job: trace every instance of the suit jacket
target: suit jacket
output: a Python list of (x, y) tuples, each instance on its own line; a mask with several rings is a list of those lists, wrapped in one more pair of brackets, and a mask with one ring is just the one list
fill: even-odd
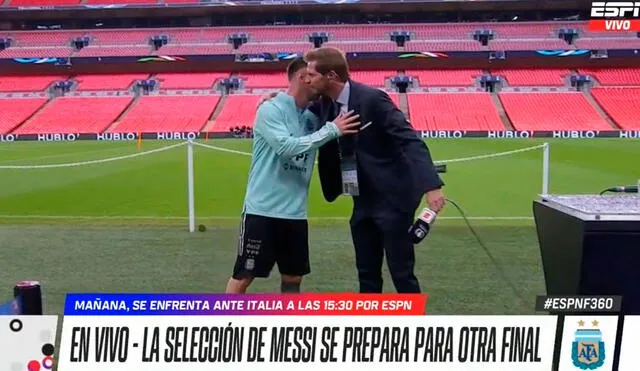
[[(368, 197), (377, 198), (366, 202), (377, 202), (383, 197), (400, 211), (413, 213), (418, 206), (422, 197), (426, 192), (440, 188), (444, 185), (436, 171), (428, 148), (409, 123), (402, 112), (398, 109), (385, 92), (350, 80), (349, 109), (360, 115), (361, 131), (355, 135), (342, 137), (327, 143), (318, 150), (318, 170), (324, 197), (329, 202), (333, 202), (342, 192), (342, 181), (339, 150), (340, 146), (338, 141), (352, 141), (355, 149), (358, 177), (361, 191), (370, 189)], [(333, 106), (331, 100), (325, 98), (313, 109), (324, 124), (333, 119)]]

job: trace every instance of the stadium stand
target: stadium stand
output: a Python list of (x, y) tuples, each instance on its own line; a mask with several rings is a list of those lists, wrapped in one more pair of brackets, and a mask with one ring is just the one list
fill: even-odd
[(350, 71), (350, 75), (353, 80), (366, 84), (369, 84), (373, 86), (380, 87), (385, 86), (386, 79), (391, 77), (397, 75), (397, 71), (393, 70), (358, 70), (354, 71)]
[[(13, 42), (4, 50), (0, 50), (0, 58), (171, 56), (203, 54), (234, 54), (274, 52), (303, 52), (311, 48), (309, 33), (326, 32), (329, 38), (325, 45), (338, 47), (346, 52), (443, 52), (442, 58), (450, 57), (449, 51), (532, 50), (571, 50), (579, 48), (640, 48), (640, 40), (634, 32), (595, 32), (587, 30), (587, 22), (562, 20), (553, 22), (505, 22), (341, 24), (230, 26), (234, 22), (223, 22), (225, 26), (195, 27), (82, 29), (29, 31), (0, 31), (0, 38), (10, 37)], [(396, 105), (406, 111), (417, 130), (429, 130), (611, 130), (611, 120), (622, 128), (637, 128), (630, 106), (638, 106), (640, 88), (608, 89), (597, 87), (640, 86), (640, 68), (597, 68), (572, 70), (567, 68), (441, 69), (396, 69), (391, 65), (384, 69), (352, 69), (351, 75), (354, 80), (386, 90)], [(1, 118), (0, 131), (22, 133), (48, 130), (52, 133), (107, 129), (112, 132), (169, 131), (193, 131), (205, 128), (210, 131), (225, 132), (239, 126), (252, 126), (257, 102), (264, 91), (283, 90), (287, 85), (285, 72), (233, 71), (228, 72), (193, 73), (183, 72), (92, 74), (73, 76), (0, 76), (0, 95), (15, 93), (20, 95), (0, 97), (7, 108), (13, 101), (19, 102), (17, 111)], [(4, 6), (55, 5), (99, 5), (122, 4), (123, 0), (4, 0)], [(158, 84), (149, 86), (150, 95), (109, 98), (102, 95), (119, 95), (124, 90), (132, 90), (137, 80), (154, 79)], [(592, 76), (596, 86), (591, 93), (579, 91), (569, 83), (568, 76), (577, 73)], [(242, 82), (237, 92), (227, 95), (212, 92), (220, 79), (237, 76)], [(478, 79), (487, 74), (503, 77), (506, 84), (496, 90), (500, 93), (481, 92), (485, 87)], [(414, 78), (406, 94), (395, 93), (389, 78), (403, 74)], [(53, 83), (69, 79), (77, 84), (62, 93), (75, 97), (55, 97), (60, 89), (49, 89)], [(198, 0), (125, 0), (126, 4), (198, 3)], [(399, 47), (388, 35), (395, 31), (407, 31), (411, 36), (404, 47)], [(572, 45), (557, 35), (561, 28), (577, 29), (579, 34)], [(234, 49), (227, 38), (233, 33), (247, 33), (247, 42)], [(95, 117), (78, 119), (73, 125), (62, 121), (66, 109), (76, 118), (91, 109)], [(485, 46), (473, 37), (475, 31), (489, 30), (494, 33)], [(25, 96), (35, 91), (42, 95), (51, 94), (51, 102), (39, 98), (30, 103)], [(87, 36), (89, 43), (78, 50), (74, 49), (72, 39)], [(167, 36), (166, 45), (151, 46), (150, 37)], [(86, 110), (76, 107), (78, 102), (86, 102)], [(113, 102), (111, 110), (105, 107)]]
[(96, 57), (119, 56), (146, 56), (151, 54), (152, 48), (151, 46), (88, 46), (74, 53), (74, 56), (81, 57)]
[(603, 109), (614, 121), (622, 130), (640, 130), (640, 88), (600, 87), (596, 87), (590, 91), (594, 98)]
[(13, 133), (18, 134), (97, 133), (103, 132), (123, 111), (132, 100), (133, 96), (123, 96), (119, 97), (58, 97), (45, 106), (28, 121), (16, 129)]
[(396, 106), (397, 107), (401, 107), (400, 96), (398, 93), (388, 93), (389, 96)]
[(635, 49), (640, 48), (640, 38), (635, 37), (633, 38), (629, 37), (623, 38), (603, 38), (577, 39), (574, 44), (576, 48), (583, 49)]
[(516, 130), (552, 131), (557, 130), (614, 130), (589, 102), (581, 92), (530, 92), (526, 93), (518, 92), (504, 92), (498, 94), (507, 114)]
[[(611, 37), (611, 33), (588, 33), (586, 22), (577, 22), (517, 22), (483, 23), (471, 22), (462, 24), (454, 23), (410, 23), (389, 25), (383, 24), (355, 25), (288, 25), (266, 26), (232, 26), (209, 28), (175, 28), (167, 29), (151, 28), (143, 30), (124, 29), (120, 30), (52, 31), (43, 32), (33, 31), (11, 32), (22, 43), (23, 38), (37, 37), (52, 40), (56, 38), (69, 39), (74, 36), (85, 35), (94, 35), (97, 42), (103, 43), (107, 40), (120, 40), (124, 43), (135, 43), (144, 42), (143, 38), (156, 34), (167, 34), (177, 42), (216, 42), (225, 43), (228, 34), (244, 32), (248, 34), (250, 42), (281, 42), (285, 41), (308, 42), (308, 34), (314, 32), (327, 32), (331, 40), (354, 41), (362, 41), (389, 40), (389, 33), (395, 31), (408, 31), (413, 35), (412, 40), (427, 41), (436, 39), (453, 40), (472, 39), (472, 33), (480, 28), (494, 31), (496, 39), (557, 39), (556, 31), (561, 28), (575, 28), (591, 37)], [(88, 0), (90, 3), (105, 2), (113, 2), (117, 0)], [(71, 1), (75, 4), (80, 3), (76, 0), (54, 0), (58, 1)], [(152, 0), (132, 0), (145, 3)], [(13, 1), (38, 1), (36, 0), (11, 0)], [(617, 34), (618, 38), (625, 34)]]
[(89, 4), (99, 4), (103, 5), (118, 4), (123, 4), (121, 3), (130, 4), (153, 4), (158, 3), (158, 0), (104, 0), (86, 0), (88, 5)]
[(80, 30), (76, 31), (56, 30), (47, 30), (46, 32), (40, 31), (0, 31), (0, 37), (10, 37), (14, 39), (16, 44), (15, 45), (19, 47), (36, 46), (59, 46), (68, 45), (73, 38), (82, 36), (91, 31)]
[(23, 122), (47, 102), (48, 98), (21, 98), (19, 99), (0, 99), (0, 134), (8, 134)]
[[(246, 94), (244, 95), (229, 95), (226, 100), (219, 115), (214, 120), (214, 125), (209, 132), (227, 132), (231, 129), (241, 126), (253, 127), (254, 123), (256, 107), (261, 98), (262, 100), (262, 95), (252, 94)], [(395, 93), (389, 93), (389, 97), (398, 108), (401, 104), (399, 94)]]
[(474, 25), (474, 29), (477, 28), (491, 29), (495, 32), (496, 38), (557, 38), (555, 31), (561, 28), (573, 28), (582, 29), (587, 27), (587, 22), (502, 22), (500, 23), (487, 23)]
[(411, 41), (407, 43), (405, 49), (412, 51), (477, 51), (486, 50), (481, 44), (476, 41), (468, 40), (441, 40), (435, 41)]
[(421, 87), (428, 86), (473, 86), (475, 77), (482, 75), (482, 70), (477, 69), (451, 69), (449, 70), (406, 70), (405, 75), (417, 78)]
[(569, 70), (565, 69), (508, 69), (506, 70), (495, 70), (491, 71), (492, 75), (504, 77), (509, 85), (516, 86), (564, 86), (564, 77), (569, 74)]
[(19, 92), (40, 91), (44, 91), (45, 89), (56, 81), (61, 80), (65, 80), (67, 76), (0, 76), (0, 92)]
[(205, 55), (228, 54), (234, 53), (230, 45), (219, 44), (217, 45), (213, 44), (209, 45), (205, 44), (193, 45), (172, 45), (168, 44), (149, 54), (156, 55)]
[(226, 100), (218, 116), (214, 119), (214, 123), (210, 131), (213, 132), (228, 132), (229, 130), (238, 126), (253, 126), (255, 111), (261, 96), (259, 95), (229, 95)]
[[(241, 46), (239, 50), (246, 53), (271, 52), (300, 52), (311, 48), (307, 35), (312, 32), (328, 32), (329, 38), (327, 45), (336, 45), (348, 52), (381, 51), (447, 51), (564, 49), (571, 46), (557, 37), (557, 30), (564, 27), (577, 29), (587, 37), (576, 39), (576, 47), (640, 47), (640, 38), (620, 35), (612, 38), (610, 34), (588, 33), (586, 22), (573, 22), (536, 22), (441, 24), (349, 25), (246, 26), (195, 28), (170, 28), (90, 30), (74, 31), (15, 31), (0, 33), (0, 37), (12, 37), (16, 42), (9, 50), (32, 46), (68, 46), (74, 37), (87, 36), (91, 38), (89, 47), (104, 46), (110, 48), (76, 53), (81, 56), (132, 55), (147, 55), (150, 51), (143, 48), (127, 48), (119, 53), (114, 46), (148, 46), (150, 37), (156, 35), (168, 35), (168, 44), (162, 47), (166, 53), (201, 54), (229, 54), (232, 50), (226, 39), (231, 33), (248, 33), (248, 43)], [(400, 49), (388, 38), (391, 31), (407, 31), (413, 36), (404, 49)], [(495, 38), (485, 46), (471, 37), (475, 30), (493, 30)], [(106, 3), (116, 3), (116, 0), (89, 0), (89, 4)], [(155, 0), (133, 0), (137, 3), (155, 2)], [(31, 51), (14, 51), (11, 53), (37, 53)], [(171, 47), (182, 47), (188, 49), (171, 49)], [(46, 53), (55, 53), (47, 48)]]
[(78, 5), (81, 0), (22, 0), (10, 0), (8, 4), (11, 6), (19, 7), (17, 6), (25, 7), (43, 5), (47, 5), (51, 6), (54, 5), (59, 6)]
[(491, 95), (487, 93), (407, 93), (410, 121), (415, 130), (478, 130), (499, 131), (506, 130), (492, 101)]
[(242, 72), (239, 76), (244, 82), (244, 88), (283, 88), (288, 86), (288, 80), (286, 74), (282, 72), (266, 72), (260, 73), (258, 72), (246, 73)]
[(274, 53), (285, 52), (298, 53), (302, 53), (311, 48), (311, 44), (307, 42), (291, 42), (289, 43), (251, 43), (243, 44), (237, 51), (241, 53), (252, 54), (267, 52)]
[[(150, 36), (162, 34), (167, 32), (159, 29), (145, 29), (143, 30), (92, 30), (87, 32), (87, 35), (91, 36), (92, 44), (97, 45), (148, 45)], [(91, 0), (95, 2), (99, 0)]]
[(77, 84), (76, 90), (81, 91), (119, 90), (127, 89), (137, 80), (142, 80), (148, 78), (149, 74), (94, 74), (92, 75), (83, 75), (75, 76), (73, 79)]
[(215, 83), (221, 79), (229, 77), (229, 73), (163, 73), (155, 75), (155, 79), (160, 83), (160, 89), (209, 89), (213, 87)]
[[(640, 48), (640, 39), (631, 34), (620, 33), (613, 37), (608, 33), (589, 33), (585, 22), (573, 22), (476, 23), (454, 24), (344, 25), (266, 26), (244, 26), (201, 28), (79, 30), (69, 31), (52, 30), (42, 31), (10, 31), (0, 32), (0, 37), (12, 37), (15, 41), (12, 46), (0, 52), (0, 58), (74, 57), (172, 55), (217, 54), (279, 52), (303, 52), (312, 47), (308, 39), (309, 32), (327, 32), (330, 40), (324, 45), (334, 45), (348, 52), (436, 51), (527, 50), (543, 50), (585, 48), (589, 49), (604, 48)], [(573, 28), (584, 34), (571, 45), (557, 36), (557, 31), (562, 27)], [(402, 49), (389, 39), (389, 32), (403, 30), (409, 32), (413, 36)], [(227, 36), (238, 31), (249, 34), (248, 42), (235, 50), (228, 44)], [(472, 32), (484, 29), (494, 31), (494, 38), (485, 46), (473, 39)], [(71, 48), (71, 39), (85, 35), (90, 38), (89, 45), (79, 50)], [(151, 36), (166, 35), (169, 42), (156, 50), (148, 43)], [(116, 0), (90, 0), (89, 3), (116, 3)], [(135, 0), (136, 3), (146, 3), (153, 0)]]
[(631, 85), (640, 85), (640, 68), (602, 68), (600, 69), (579, 69), (580, 73), (593, 76), (602, 85), (614, 86)]
[[(384, 41), (380, 40), (381, 41), (373, 43), (371, 42), (354, 42), (334, 41), (330, 41), (322, 45), (336, 47), (348, 53), (365, 52), (395, 52), (400, 51), (396, 44), (388, 40)], [(312, 48), (312, 44), (306, 44), (304, 48), (298, 50), (302, 52)]]
[(200, 1), (198, 0), (164, 0), (165, 3), (173, 4), (180, 3), (197, 3)]
[(133, 104), (128, 112), (107, 131), (115, 133), (162, 132), (173, 132), (177, 131), (188, 132), (199, 131), (204, 127), (220, 100), (220, 96), (213, 95), (167, 96), (160, 95), (156, 96), (142, 96)]
[(489, 46), (490, 50), (542, 50), (565, 49), (569, 46), (565, 41), (557, 39), (531, 39), (509, 40), (493, 40), (489, 42)]
[(390, 32), (404, 30), (405, 28), (416, 29), (411, 25), (402, 24), (398, 25), (361, 25), (319, 26), (315, 26), (311, 28), (305, 28), (304, 33), (327, 31), (332, 38), (342, 40), (389, 40), (388, 36)]
[(71, 57), (73, 50), (69, 47), (37, 47), (19, 48), (15, 48), (11, 47), (0, 51), (0, 59), (5, 58), (43, 58), (43, 56), (47, 58), (52, 57)]

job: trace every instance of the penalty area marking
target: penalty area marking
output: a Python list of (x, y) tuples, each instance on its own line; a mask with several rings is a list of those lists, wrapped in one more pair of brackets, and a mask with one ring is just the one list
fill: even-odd
[[(62, 220), (66, 219), (85, 220), (155, 220), (188, 220), (188, 217), (172, 216), (74, 216), (52, 215), (0, 215), (0, 219), (49, 219), (53, 220), (57, 219)], [(533, 217), (521, 216), (468, 216), (467, 220), (533, 220)], [(241, 216), (200, 216), (195, 218), (198, 220), (237, 220)], [(309, 217), (308, 220), (349, 220), (351, 217)], [(443, 216), (437, 218), (443, 220), (462, 220), (463, 218), (459, 216)]]

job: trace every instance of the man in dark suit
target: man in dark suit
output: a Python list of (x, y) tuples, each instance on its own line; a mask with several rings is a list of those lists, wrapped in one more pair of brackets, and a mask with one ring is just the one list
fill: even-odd
[(445, 199), (441, 191), (443, 183), (436, 172), (428, 148), (386, 93), (378, 89), (355, 82), (349, 78), (349, 68), (344, 54), (338, 48), (322, 47), (308, 52), (305, 56), (308, 66), (307, 82), (324, 97), (312, 110), (324, 122), (333, 120), (339, 113), (352, 110), (360, 116), (361, 128), (357, 134), (340, 138), (327, 143), (318, 150), (318, 170), (325, 199), (331, 203), (341, 194), (353, 195), (354, 206), (350, 223), (361, 293), (381, 293), (383, 284), (381, 269), (385, 254), (395, 288), (400, 293), (421, 293), (420, 285), (414, 273), (415, 256), (413, 244), (408, 232), (414, 221), (415, 213), (424, 195), (430, 209), (437, 213), (444, 207)]

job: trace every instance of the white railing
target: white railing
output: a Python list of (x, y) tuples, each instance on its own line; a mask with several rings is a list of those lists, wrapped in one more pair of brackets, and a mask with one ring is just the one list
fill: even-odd
[[(251, 157), (251, 153), (220, 147), (191, 140), (188, 140), (183, 142), (133, 154), (88, 161), (66, 163), (39, 165), (0, 165), (0, 170), (7, 169), (32, 170), (58, 168), (75, 167), (125, 160), (150, 155), (179, 147), (179, 146), (187, 145), (187, 182), (189, 231), (193, 233), (196, 229), (195, 202), (194, 167), (194, 146), (196, 145), (200, 147), (244, 156)], [(474, 156), (435, 161), (436, 164), (446, 164), (459, 162), (474, 161), (506, 156), (539, 149), (543, 149), (542, 180), (542, 195), (547, 195), (549, 188), (549, 165), (550, 147), (548, 143), (507, 151)]]

